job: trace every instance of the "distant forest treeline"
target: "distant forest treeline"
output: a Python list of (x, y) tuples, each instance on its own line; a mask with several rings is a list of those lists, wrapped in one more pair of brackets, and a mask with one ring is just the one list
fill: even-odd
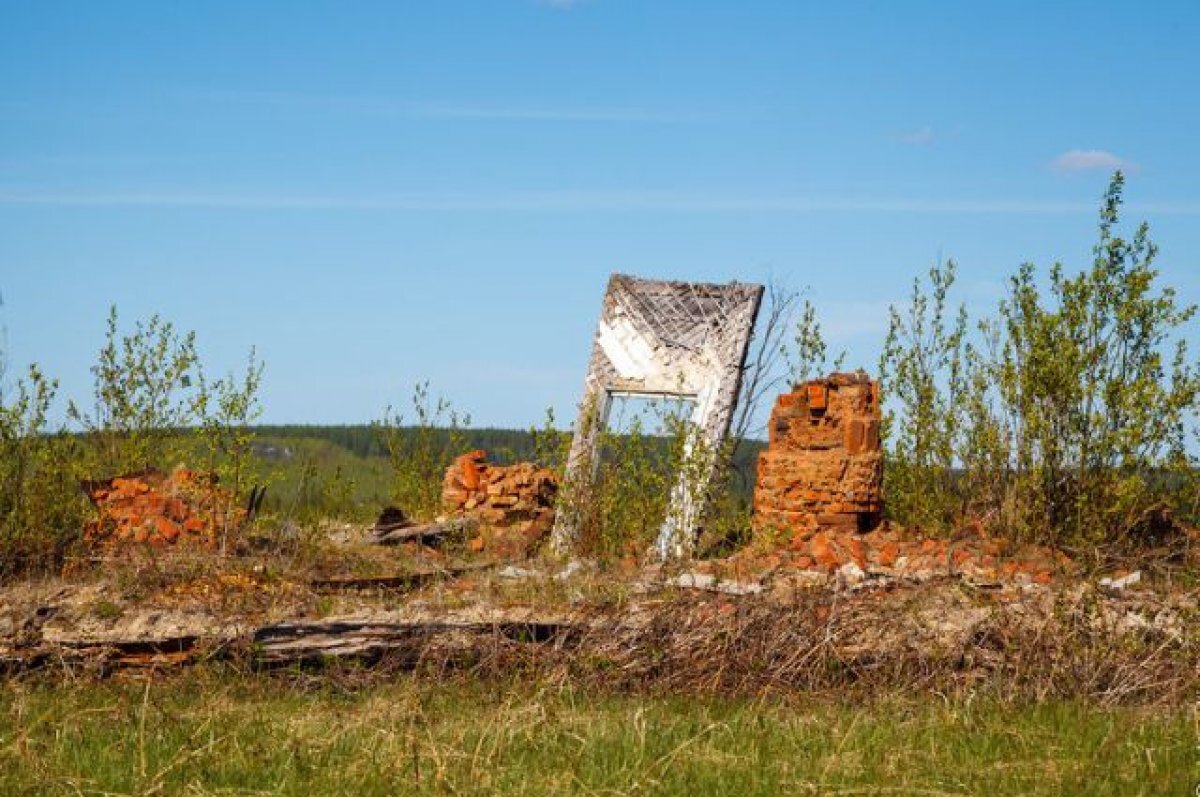
[[(369, 424), (347, 425), (259, 425), (252, 428), (259, 440), (284, 442), (289, 439), (323, 440), (339, 446), (360, 457), (386, 457), (388, 452), (378, 428)], [(535, 438), (529, 430), (490, 428), (457, 429), (454, 433), (462, 438), (467, 449), (481, 449), (487, 452), (491, 461), (502, 464), (535, 459)], [(764, 441), (746, 440), (739, 446), (734, 458), (735, 470), (752, 485), (757, 455), (765, 446)], [(451, 431), (447, 429), (435, 429), (436, 444), (440, 446), (448, 442)], [(401, 433), (417, 434), (417, 427), (401, 428)]]
[[(369, 424), (347, 425), (260, 425), (253, 427), (256, 436), (262, 439), (317, 439), (337, 444), (360, 457), (388, 456), (384, 441), (377, 427)], [(484, 428), (459, 430), (455, 433), (463, 438), (469, 447), (486, 450), (496, 462), (532, 458), (534, 450), (532, 434), (526, 430)], [(447, 429), (437, 429), (432, 431), (439, 444), (447, 442), (451, 432)], [(416, 428), (410, 427), (399, 430), (415, 434)]]

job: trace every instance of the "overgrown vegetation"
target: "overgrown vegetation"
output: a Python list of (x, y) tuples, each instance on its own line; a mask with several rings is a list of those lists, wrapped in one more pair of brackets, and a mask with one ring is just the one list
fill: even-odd
[(632, 557), (653, 550), (656, 539), (674, 551), (687, 550), (686, 542), (659, 537), (662, 531), (701, 529), (693, 551), (702, 557), (728, 554), (749, 542), (756, 460), (764, 427), (758, 426), (778, 391), (831, 367), (841, 368), (844, 353), (831, 362), (813, 304), (798, 292), (773, 281), (767, 288), (765, 304), (744, 365), (738, 405), (728, 438), (715, 448), (689, 418), (693, 407), (690, 402), (665, 398), (650, 401), (626, 417), (595, 424), (597, 460), (583, 466), (594, 470), (595, 480), (583, 485), (568, 485), (559, 505), (574, 515), (583, 551), (603, 557)]
[(576, 486), (576, 491), (562, 496), (561, 503), (570, 504), (580, 531), (581, 550), (605, 558), (640, 557), (653, 547), (664, 524), (685, 522), (683, 518), (669, 517), (680, 475), (703, 466), (705, 452), (696, 450), (694, 426), (690, 421), (691, 403), (677, 400), (662, 399), (619, 406), (615, 412), (626, 417), (613, 418), (611, 425), (598, 431), (597, 461), (584, 467), (594, 469), (595, 479), (589, 484)]
[[(936, 577), (919, 588), (857, 594), (765, 580), (771, 598), (645, 591), (644, 572), (624, 568), (652, 548), (675, 500), (706, 511), (699, 556), (725, 555), (748, 543), (755, 424), (780, 388), (843, 366), (828, 350), (812, 303), (774, 285), (748, 363), (734, 435), (715, 453), (698, 441), (686, 402), (653, 402), (599, 430), (595, 481), (560, 496), (559, 510), (577, 513), (583, 554), (601, 563), (569, 581), (550, 568), (433, 570), (468, 558), (466, 537), (436, 551), (330, 544), (332, 520), (364, 524), (387, 502), (422, 520), (438, 515), (443, 474), (454, 457), (478, 447), (500, 462), (531, 459), (562, 472), (573, 436), (552, 415), (527, 432), (470, 428), (470, 417), (419, 383), (404, 411), (358, 427), (256, 427), (263, 367), (251, 350), (244, 372), (211, 379), (202, 366), (194, 336), (155, 316), (124, 331), (113, 309), (96, 366), (93, 408), (69, 404), (64, 423), (55, 422), (57, 383), (35, 366), (7, 382), (0, 350), (0, 579), (61, 566), (90, 514), (78, 482), (149, 468), (193, 467), (214, 471), (237, 502), (251, 485), (271, 487), (262, 517), (241, 542), (223, 528), (222, 556), (131, 549), (105, 575), (104, 588), (54, 618), (115, 627), (125, 612), (195, 605), (245, 621), (278, 613), (311, 619), (398, 605), (394, 593), (341, 595), (341, 576), (390, 579), (415, 564), (427, 586), (406, 609), (424, 605), (438, 620), (363, 659), (264, 665), (262, 642), (201, 643), (192, 670), (168, 679), (89, 679), (89, 689), (63, 689), (55, 674), (73, 681), (119, 661), (113, 645), (33, 649), (16, 636), (46, 620), (38, 582), (17, 585), (29, 623), (12, 626), (17, 659), (43, 670), (6, 679), (0, 693), (0, 791), (7, 793), (724, 793), (1183, 794), (1200, 781), (1195, 754), (1199, 676), (1192, 574), (1153, 593), (1089, 587), (1019, 593), (1009, 606), (985, 585)], [(909, 307), (894, 312), (881, 369), (888, 398), (887, 506), (900, 522), (950, 532), (972, 521), (1011, 541), (1033, 540), (1093, 551), (1160, 544), (1171, 513), (1200, 513), (1195, 414), (1200, 403), (1200, 371), (1181, 335), (1196, 312), (1156, 285), (1155, 250), (1144, 224), (1127, 242), (1116, 233), (1123, 180), (1118, 174), (1106, 196), (1093, 264), (1079, 274), (1022, 266), (994, 315), (975, 321), (952, 304), (955, 264), (939, 265), (915, 283)], [(444, 625), (444, 612), (516, 606), (550, 612), (547, 622)], [(721, 475), (705, 492), (680, 496), (679, 476), (705, 476), (715, 459)], [(161, 652), (137, 651), (134, 643), (124, 664), (147, 664)], [(739, 564), (703, 564), (721, 579)]]
[(148, 321), (137, 321), (132, 332), (121, 335), (116, 307), (111, 307), (108, 315), (105, 342), (92, 369), (95, 381), (93, 409), (89, 412), (72, 400), (68, 403), (67, 416), (81, 429), (90, 453), (88, 467), (99, 473), (120, 474), (161, 467), (176, 457), (180, 440), (176, 432), (198, 419), (197, 409), (205, 403), (197, 394), (199, 363), (194, 332), (179, 334), (171, 323), (154, 314)]
[(1124, 179), (1118, 172), (1105, 195), (1091, 266), (1072, 275), (1057, 262), (1043, 276), (1033, 264), (1025, 264), (1008, 280), (1007, 293), (993, 314), (972, 324), (964, 306), (953, 311), (948, 301), (956, 276), (953, 262), (931, 268), (926, 284), (916, 280), (908, 309), (894, 310), (880, 370), (891, 409), (886, 420), (889, 444), (885, 483), (889, 509), (899, 522), (949, 530), (971, 519), (983, 522), (994, 534), (1093, 551), (1162, 541), (1150, 538), (1164, 507), (1193, 512), (1197, 454), (1187, 443), (1200, 409), (1200, 368), (1183, 334), (1197, 307), (1179, 304), (1172, 288), (1157, 285), (1156, 248), (1144, 223), (1127, 239), (1117, 231)]
[[(0, 578), (57, 563), (78, 535), (84, 516), (83, 498), (77, 489), (79, 446), (75, 438), (50, 430), (49, 411), (58, 388), (57, 382), (45, 376), (36, 365), (31, 365), (25, 376), (17, 381), (11, 391), (0, 390)], [(4, 367), (0, 360), (0, 385), (4, 382)]]
[(459, 412), (448, 400), (440, 396), (433, 400), (430, 395), (428, 382), (416, 384), (411, 400), (412, 422), (406, 426), (404, 413), (389, 407), (377, 428), (391, 462), (394, 478), (392, 497), (396, 504), (415, 517), (429, 519), (440, 512), (440, 502), (443, 474), (453, 458), (466, 452), (464, 429), (470, 425), (470, 416)]
[[(231, 501), (236, 501), (251, 469), (252, 422), (260, 412), (258, 394), (263, 368), (251, 352), (245, 373), (240, 381), (231, 376), (210, 381), (205, 376), (196, 347), (195, 333), (178, 333), (172, 324), (156, 315), (122, 334), (115, 306), (108, 314), (105, 343), (92, 370), (95, 381), (93, 410), (85, 410), (72, 400), (66, 404), (66, 423), (51, 429), (50, 412), (59, 385), (33, 364), (9, 396), (0, 392), (0, 476), (5, 477), (0, 500), (0, 525), (5, 541), (1, 570), (11, 573), (30, 568), (58, 565), (78, 535), (88, 513), (80, 486), (82, 481), (156, 469), (169, 469), (184, 462), (206, 467), (226, 481)], [(222, 550), (233, 529), (221, 529)]]
[[(1105, 196), (1091, 266), (1074, 274), (1058, 263), (1043, 273), (1026, 263), (1008, 281), (1006, 296), (991, 314), (977, 320), (952, 303), (955, 263), (940, 264), (915, 283), (909, 305), (895, 310), (880, 367), (886, 401), (886, 498), (890, 515), (904, 525), (949, 532), (972, 521), (1003, 537), (1102, 552), (1110, 548), (1160, 544), (1171, 513), (1194, 519), (1200, 511), (1199, 440), (1200, 369), (1182, 334), (1197, 312), (1157, 283), (1156, 249), (1144, 224), (1125, 239), (1119, 229), (1123, 176), (1117, 174)], [(557, 428), (552, 413), (540, 428), (524, 432), (470, 428), (469, 416), (419, 383), (403, 412), (390, 408), (372, 427), (256, 427), (263, 367), (251, 350), (244, 372), (213, 379), (204, 371), (194, 335), (155, 315), (124, 330), (113, 307), (96, 364), (91, 407), (68, 401), (64, 422), (53, 421), (58, 384), (35, 365), (16, 381), (5, 381), (0, 362), (0, 572), (57, 565), (74, 542), (88, 512), (78, 481), (182, 464), (215, 472), (237, 501), (254, 485), (270, 487), (265, 509), (279, 523), (335, 517), (362, 522), (390, 502), (420, 520), (438, 515), (442, 477), (453, 457), (481, 447), (497, 462), (528, 459), (562, 470), (573, 430)], [(771, 285), (750, 353), (732, 438), (715, 453), (702, 445), (683, 408), (663, 401), (622, 426), (601, 430), (595, 483), (562, 493), (563, 511), (578, 511), (586, 553), (604, 558), (639, 556), (649, 549), (667, 517), (681, 473), (706, 471), (715, 457), (719, 475), (704, 493), (680, 502), (706, 511), (700, 554), (725, 553), (747, 543), (757, 433), (770, 401), (785, 385), (841, 368), (845, 356), (830, 358), (813, 303), (801, 294)]]
[(248, 480), (253, 470), (252, 456), (255, 431), (250, 425), (261, 416), (262, 410), (259, 393), (264, 366), (251, 349), (244, 372), (239, 379), (232, 374), (209, 382), (201, 370), (198, 375), (199, 386), (193, 402), (196, 427), (203, 451), (202, 460), (206, 469), (218, 475), (222, 483), (236, 495), (240, 495), (248, 486)]

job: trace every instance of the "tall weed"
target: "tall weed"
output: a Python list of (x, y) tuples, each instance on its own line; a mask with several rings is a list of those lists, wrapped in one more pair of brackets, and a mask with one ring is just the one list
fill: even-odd
[(440, 513), (444, 473), (455, 457), (466, 452), (465, 428), (470, 425), (470, 415), (459, 412), (445, 397), (431, 398), (428, 381), (415, 385), (410, 401), (412, 416), (407, 419), (403, 413), (388, 407), (382, 419), (375, 424), (376, 430), (388, 454), (394, 475), (393, 498), (402, 509), (412, 516), (429, 519)]

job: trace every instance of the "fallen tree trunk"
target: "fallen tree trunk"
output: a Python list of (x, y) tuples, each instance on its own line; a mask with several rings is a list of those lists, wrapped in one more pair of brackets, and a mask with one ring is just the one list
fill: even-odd
[(447, 536), (467, 536), (474, 532), (478, 526), (478, 521), (470, 518), (455, 518), (447, 520), (415, 525), (392, 527), (374, 527), (364, 541), (372, 544), (393, 545), (411, 541), (423, 543), (438, 541)]

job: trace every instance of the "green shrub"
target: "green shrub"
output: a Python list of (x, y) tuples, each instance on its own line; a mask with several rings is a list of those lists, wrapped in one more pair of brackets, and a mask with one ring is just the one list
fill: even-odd
[(953, 261), (930, 268), (928, 289), (916, 278), (906, 313), (891, 307), (889, 328), (878, 373), (890, 406), (883, 419), (884, 438), (890, 442), (885, 471), (885, 492), (890, 512), (908, 524), (937, 528), (953, 524), (962, 512), (963, 495), (958, 490), (962, 483), (955, 478), (956, 457), (960, 457), (964, 417), (967, 316), (963, 307), (951, 319), (947, 306), (949, 292), (954, 283), (956, 268)]
[(50, 432), (48, 414), (57, 390), (57, 382), (46, 377), (36, 365), (30, 365), (25, 378), (18, 381), (10, 394), (0, 393), (0, 577), (7, 577), (24, 571), (56, 566), (79, 534), (85, 513), (85, 506), (74, 469), (79, 453), (77, 441), (69, 435)]
[(949, 528), (969, 515), (985, 518), (996, 529), (1017, 538), (1091, 549), (1134, 541), (1150, 511), (1164, 504), (1194, 513), (1196, 500), (1180, 487), (1195, 484), (1197, 460), (1186, 444), (1200, 409), (1200, 365), (1191, 356), (1183, 332), (1197, 311), (1194, 305), (1179, 305), (1172, 289), (1157, 286), (1156, 251), (1144, 222), (1129, 240), (1117, 234), (1124, 177), (1116, 173), (1105, 196), (1091, 266), (1071, 276), (1056, 262), (1043, 280), (1034, 265), (1026, 263), (1008, 280), (1008, 290), (994, 316), (981, 320), (972, 336), (963, 309), (948, 321), (947, 296), (955, 278), (953, 264), (931, 270), (928, 290), (917, 283), (908, 313), (894, 311), (880, 370), (890, 410), (884, 424), (889, 446), (885, 478), (889, 511), (902, 522)]
[(653, 545), (667, 519), (672, 494), (689, 453), (688, 442), (692, 427), (686, 416), (691, 407), (687, 402), (662, 399), (635, 405), (629, 416), (618, 419), (617, 428), (603, 428), (598, 432), (595, 453), (580, 470), (592, 470), (594, 478), (566, 486), (559, 498), (559, 510), (572, 513), (578, 528), (578, 550), (586, 555), (608, 558), (642, 554)]
[(89, 414), (73, 401), (68, 404), (68, 417), (81, 427), (92, 455), (89, 465), (96, 474), (113, 475), (166, 466), (179, 454), (179, 432), (195, 418), (197, 381), (199, 376), (199, 365), (194, 332), (179, 334), (171, 323), (154, 314), (146, 322), (138, 321), (130, 334), (119, 335), (117, 308), (113, 306), (108, 314), (105, 343), (92, 370), (95, 379), (94, 408)]
[[(179, 464), (213, 471), (224, 485), (227, 505), (213, 508), (228, 524), (234, 521), (233, 505), (241, 503), (251, 468), (253, 432), (249, 424), (260, 415), (259, 391), (263, 367), (251, 350), (244, 375), (238, 380), (232, 375), (214, 380), (207, 379), (197, 351), (195, 332), (181, 333), (158, 315), (136, 322), (132, 331), (121, 333), (115, 305), (108, 314), (105, 342), (94, 366), (94, 408), (88, 413), (73, 401), (68, 404), (67, 418), (79, 426), (81, 445), (71, 459), (85, 478), (96, 479), (153, 469), (168, 470)], [(234, 528), (221, 528), (221, 546), (224, 551)]]
[[(229, 503), (239, 502), (242, 495), (251, 486), (248, 482), (255, 472), (252, 448), (255, 434), (250, 424), (261, 415), (261, 403), (258, 396), (264, 366), (251, 348), (245, 371), (239, 380), (231, 375), (209, 382), (197, 364), (199, 386), (192, 401), (191, 413), (196, 433), (199, 437), (206, 469), (217, 475), (223, 487)], [(221, 550), (225, 550), (234, 529), (229, 525), (235, 516), (231, 505), (221, 507), (220, 516), (225, 519), (225, 527), (221, 529)], [(259, 487), (266, 488), (266, 483), (259, 483)]]

